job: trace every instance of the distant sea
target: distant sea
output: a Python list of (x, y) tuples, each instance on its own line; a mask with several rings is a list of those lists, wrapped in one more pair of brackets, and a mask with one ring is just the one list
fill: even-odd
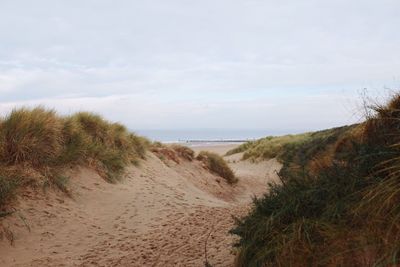
[(195, 130), (134, 130), (134, 132), (138, 134), (146, 137), (154, 141), (159, 141), (165, 143), (192, 143), (197, 141), (201, 141), (198, 143), (208, 143), (206, 142), (215, 143), (225, 143), (241, 141), (248, 141), (258, 139), (266, 136), (277, 135), (281, 135), (289, 133), (293, 133), (293, 131), (282, 131), (260, 130), (243, 130), (221, 129), (197, 129)]

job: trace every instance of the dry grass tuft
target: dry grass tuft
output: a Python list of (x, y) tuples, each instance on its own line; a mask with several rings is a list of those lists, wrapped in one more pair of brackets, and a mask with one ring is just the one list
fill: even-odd
[(151, 149), (150, 149), (157, 157), (163, 161), (171, 161), (177, 163), (175, 164), (180, 164), (180, 159), (178, 153), (173, 149), (171, 147), (158, 142), (156, 142), (151, 145)]
[(5, 203), (11, 198), (14, 196), (15, 191), (17, 184), (15, 180), (0, 176), (0, 208), (4, 202)]
[(111, 182), (117, 181), (123, 173), (124, 169), (128, 164), (137, 163), (139, 159), (144, 159), (149, 143), (145, 138), (139, 137), (130, 132), (121, 124), (108, 122), (98, 115), (85, 112), (66, 117), (59, 116), (53, 111), (39, 107), (32, 109), (23, 108), (14, 110), (4, 118), (0, 118), (0, 177), (0, 206), (6, 201), (17, 186), (32, 181), (37, 184), (46, 181), (52, 181), (61, 191), (68, 192), (67, 185), (67, 178), (62, 175), (64, 168), (78, 164), (93, 167), (107, 180)]
[(198, 160), (202, 161), (209, 170), (217, 174), (223, 178), (230, 184), (234, 184), (238, 182), (238, 180), (235, 176), (234, 172), (232, 170), (226, 162), (222, 157), (215, 153), (205, 151), (201, 151), (197, 157), (197, 161)]
[(62, 134), (62, 123), (54, 111), (39, 107), (31, 110), (25, 108), (12, 111), (2, 122), (0, 130), (1, 162), (8, 164), (19, 164), (24, 162), (28, 162), (34, 166), (39, 166), (50, 163), (62, 153), (62, 147), (63, 143)]
[(195, 154), (193, 150), (188, 147), (179, 145), (172, 145), (172, 148), (180, 157), (185, 159), (189, 161), (193, 161)]
[(272, 150), (265, 153), (252, 145), (247, 147), (253, 155), (261, 156), (267, 154), (277, 155), (285, 165), (280, 173), (282, 184), (272, 184), (270, 192), (260, 199), (255, 199), (253, 210), (246, 217), (237, 220), (236, 226), (231, 232), (239, 236), (240, 240), (237, 244), (239, 252), (236, 262), (237, 266), (396, 266), (400, 264), (400, 147), (400, 95), (396, 95), (387, 105), (375, 107), (375, 115), (369, 117), (365, 123), (351, 127), (333, 129), (328, 131), (310, 134), (300, 142), (284, 144), (276, 151), (276, 145), (266, 145), (266, 139), (257, 146)]
[(175, 144), (171, 145), (165, 145), (159, 142), (154, 142), (151, 146), (151, 151), (156, 155), (163, 161), (167, 160), (175, 162), (176, 164), (180, 164), (182, 160), (193, 161), (194, 157), (194, 151), (188, 147), (187, 147), (180, 145)]

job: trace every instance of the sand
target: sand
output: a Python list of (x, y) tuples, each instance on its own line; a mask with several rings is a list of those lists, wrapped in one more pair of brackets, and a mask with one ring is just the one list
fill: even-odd
[[(206, 239), (208, 260), (214, 266), (232, 266), (234, 259), (232, 248), (235, 237), (227, 233), (233, 226), (232, 216), (242, 216), (249, 210), (252, 195), (260, 195), (267, 190), (267, 182), (277, 179), (275, 172), (282, 166), (275, 160), (258, 163), (242, 162), (227, 158), (241, 181), (232, 187), (222, 179), (206, 171), (199, 162), (183, 162), (179, 164), (161, 161), (154, 154), (149, 154), (148, 159), (142, 162), (139, 167), (130, 167), (122, 183), (110, 184), (101, 179), (94, 171), (84, 168), (77, 168), (70, 171), (72, 192), (72, 198), (67, 197), (62, 193), (51, 189), (44, 193), (40, 190), (28, 190), (20, 197), (16, 206), (17, 212), (1, 221), (3, 231), (0, 235), (0, 266), (204, 266)], [(200, 149), (224, 153), (233, 146), (214, 146)]]
[(225, 153), (234, 148), (238, 146), (238, 144), (217, 144), (215, 145), (196, 146), (190, 146), (191, 148), (192, 149), (197, 153), (201, 151), (208, 151), (220, 154), (221, 155), (225, 155)]

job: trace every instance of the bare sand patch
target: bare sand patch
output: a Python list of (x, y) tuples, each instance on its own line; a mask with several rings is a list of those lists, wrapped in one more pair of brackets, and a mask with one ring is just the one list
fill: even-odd
[(203, 145), (193, 146), (189, 146), (197, 153), (199, 153), (201, 151), (208, 151), (216, 153), (222, 156), (224, 156), (226, 153), (227, 152), (232, 149), (235, 148), (241, 144), (217, 144), (215, 145), (207, 145), (201, 146)]

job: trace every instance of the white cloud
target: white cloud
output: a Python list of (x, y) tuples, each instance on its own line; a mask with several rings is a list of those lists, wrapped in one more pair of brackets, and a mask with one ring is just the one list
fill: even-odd
[(310, 128), (327, 127), (355, 119), (350, 108), (337, 110), (344, 95), (354, 103), (359, 89), (366, 87), (398, 86), (400, 66), (400, 34), (398, 30), (400, 1), (392, 0), (321, 1), (317, 0), (251, 1), (238, 0), (168, 1), (157, 0), (141, 1), (134, 0), (66, 1), (39, 0), (34, 2), (19, 0), (2, 0), (0, 5), (0, 108), (3, 112), (13, 105), (43, 103), (64, 112), (85, 109), (94, 110), (112, 118), (128, 123), (132, 127), (219, 127), (279, 127), (283, 128), (300, 127), (299, 120)]
[(322, 94), (306, 96), (299, 96), (294, 98), (289, 95), (276, 96), (275, 98), (263, 97), (251, 97), (245, 100), (229, 98), (223, 99), (194, 98), (183, 101), (168, 97), (168, 94), (150, 95), (144, 94), (115, 95), (100, 97), (74, 97), (50, 98), (2, 103), (0, 107), (0, 113), (4, 115), (14, 107), (32, 107), (41, 105), (58, 110), (61, 114), (70, 114), (77, 111), (86, 110), (103, 114), (108, 120), (124, 122), (132, 129), (147, 129), (208, 128), (245, 129), (304, 130), (319, 129), (346, 124), (357, 121), (361, 118), (360, 110), (354, 108), (358, 102), (354, 94), (335, 92), (335, 94)]

